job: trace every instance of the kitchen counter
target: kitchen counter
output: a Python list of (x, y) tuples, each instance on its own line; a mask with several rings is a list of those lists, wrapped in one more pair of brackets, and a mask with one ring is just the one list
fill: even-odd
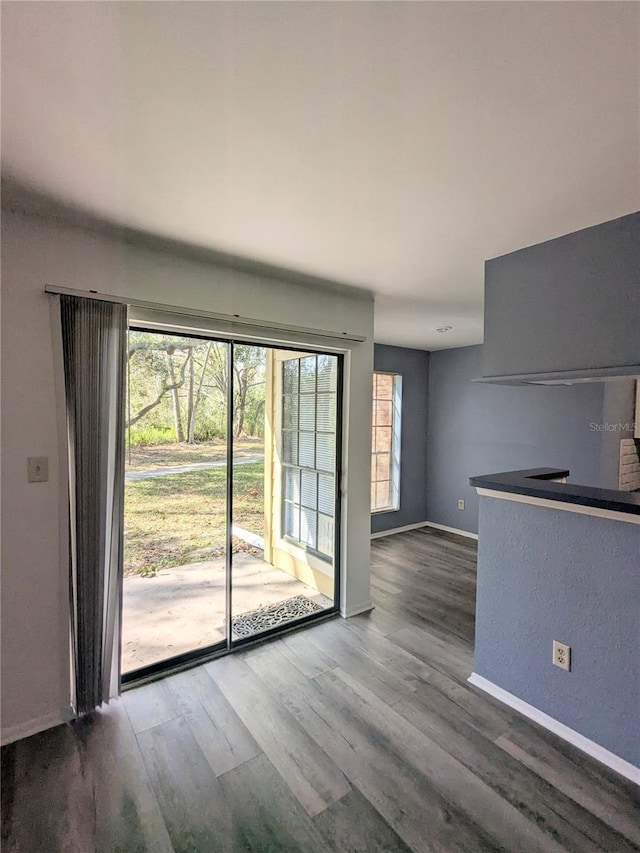
[[(469, 480), (480, 494), (475, 656), (470, 682), (546, 727), (630, 779), (640, 783), (640, 711), (640, 619), (640, 494), (572, 485), (564, 481), (570, 472), (565, 469), (539, 468), (474, 477)], [(570, 646), (570, 672), (552, 664), (553, 640)]]
[(551, 501), (604, 511), (604, 514), (613, 513), (629, 514), (631, 522), (640, 523), (640, 493), (605, 489), (566, 483), (570, 471), (565, 469), (539, 468), (498, 473), (471, 477), (468, 482), (477, 489), (480, 495), (491, 493), (504, 493), (525, 498), (536, 498), (540, 501)]

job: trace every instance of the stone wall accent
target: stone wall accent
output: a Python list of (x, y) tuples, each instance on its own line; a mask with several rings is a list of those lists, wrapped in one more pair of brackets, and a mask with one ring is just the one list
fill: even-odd
[(619, 487), (623, 491), (632, 491), (640, 488), (640, 440), (631, 438), (627, 438), (620, 441)]

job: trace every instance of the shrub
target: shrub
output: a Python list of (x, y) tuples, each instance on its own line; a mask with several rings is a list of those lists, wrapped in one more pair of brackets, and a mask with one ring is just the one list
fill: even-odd
[(128, 439), (130, 446), (136, 447), (151, 446), (160, 444), (164, 444), (175, 441), (175, 434), (173, 429), (169, 427), (141, 426), (134, 425), (128, 429)]
[(197, 442), (203, 442), (210, 441), (214, 439), (222, 439), (226, 438), (226, 424), (219, 424), (209, 419), (200, 422), (196, 421), (196, 424), (194, 437)]

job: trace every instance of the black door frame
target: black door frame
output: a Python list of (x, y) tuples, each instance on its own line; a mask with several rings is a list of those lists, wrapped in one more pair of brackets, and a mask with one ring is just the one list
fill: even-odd
[[(188, 651), (121, 674), (120, 679), (121, 689), (125, 690), (192, 667), (243, 648), (261, 643), (316, 623), (335, 618), (340, 613), (342, 554), (341, 542), (342, 498), (342, 466), (344, 394), (344, 352), (328, 352), (312, 344), (306, 346), (280, 345), (242, 337), (225, 338), (212, 334), (194, 333), (171, 329), (163, 332), (170, 336), (211, 341), (227, 344), (227, 367), (229, 379), (227, 383), (227, 448), (226, 493), (225, 578), (225, 639), (217, 643), (195, 650)], [(295, 352), (312, 352), (336, 357), (337, 361), (335, 490), (334, 545), (334, 591), (332, 607), (299, 617), (282, 626), (276, 626), (251, 636), (234, 640), (232, 634), (233, 568), (232, 542), (233, 504), (233, 453), (234, 347), (236, 343), (245, 343), (257, 347)], [(128, 331), (164, 333), (133, 323)]]

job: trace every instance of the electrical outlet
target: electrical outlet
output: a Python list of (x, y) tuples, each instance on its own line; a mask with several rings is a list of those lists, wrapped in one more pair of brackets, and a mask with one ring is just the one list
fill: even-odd
[(458, 510), (464, 510), (465, 508), (465, 502), (463, 499), (459, 499), (457, 503)]
[(44, 482), (48, 481), (48, 457), (28, 457), (27, 462), (27, 468), (28, 482), (33, 483)]
[(563, 643), (553, 640), (553, 648), (552, 661), (554, 665), (566, 671), (571, 671), (571, 647)]

